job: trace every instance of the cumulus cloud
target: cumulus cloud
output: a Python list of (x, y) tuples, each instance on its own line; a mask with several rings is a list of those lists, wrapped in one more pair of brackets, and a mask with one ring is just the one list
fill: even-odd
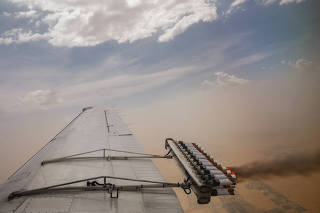
[[(163, 1), (153, 0), (144, 1), (138, 0), (99, 0), (85, 1), (81, 0), (75, 1), (69, 1), (51, 0), (47, 1), (37, 0), (13, 0), (13, 3), (27, 5), (30, 11), (25, 11), (15, 15), (20, 16), (31, 17), (36, 15), (36, 11), (31, 8), (37, 8), (37, 10), (48, 13), (39, 19), (40, 22), (47, 25), (47, 32), (40, 35), (29, 30), (29, 36), (32, 38), (35, 33), (36, 37), (42, 37), (48, 40), (52, 45), (59, 46), (93, 46), (107, 41), (114, 40), (120, 43), (125, 42), (133, 42), (137, 40), (146, 38), (154, 35), (159, 34), (158, 41), (163, 42), (171, 40), (176, 36), (186, 31), (192, 25), (199, 22), (210, 22), (217, 19), (217, 10), (215, 0), (208, 1), (204, 0), (161, 0)], [(14, 42), (16, 39), (2, 35), (2, 44), (8, 44), (10, 39)]]
[(247, 79), (241, 78), (231, 74), (229, 74), (225, 72), (217, 72), (214, 74), (216, 78), (215, 81), (208, 80), (204, 80), (201, 84), (206, 87), (219, 87), (230, 86), (243, 85), (248, 83), (250, 81)]
[[(11, 13), (4, 12), (3, 14), (9, 17), (20, 18), (29, 18), (34, 25), (22, 30), (30, 37), (35, 37), (43, 39), (55, 46), (65, 46), (69, 47), (80, 46), (94, 46), (107, 41), (116, 41), (119, 43), (128, 42), (132, 42), (153, 36), (158, 36), (158, 42), (168, 42), (184, 32), (191, 26), (200, 22), (212, 22), (218, 18), (217, 10), (218, 0), (148, 0), (144, 1), (140, 0), (92, 0), (88, 1), (82, 0), (67, 1), (55, 0), (13, 0), (11, 1), (19, 6), (22, 5), (30, 9), (22, 11)], [(37, 41), (37, 39), (18, 40), (4, 34), (0, 36), (0, 44), (6, 44)], [(300, 3), (306, 0), (254, 0), (264, 5), (271, 4), (277, 2), (281, 5), (292, 3)], [(241, 5), (250, 0), (234, 0), (225, 14), (229, 14)], [(42, 33), (39, 32), (41, 27)]]

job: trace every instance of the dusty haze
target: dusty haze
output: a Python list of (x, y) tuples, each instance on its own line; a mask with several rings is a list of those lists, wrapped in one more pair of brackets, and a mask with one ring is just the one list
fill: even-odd
[[(259, 164), (257, 169), (260, 173), (256, 179), (244, 181), (238, 184), (238, 191), (239, 195), (234, 198), (213, 198), (214, 202), (207, 206), (198, 206), (194, 198), (188, 197), (178, 192), (184, 207), (188, 212), (281, 212), (319, 212), (318, 194), (320, 187), (317, 183), (320, 179), (318, 153), (315, 151), (320, 149), (319, 136), (320, 129), (319, 104), (319, 97), (316, 93), (319, 89), (318, 73), (313, 68), (302, 72), (292, 72), (274, 79), (270, 79), (260, 83), (251, 83), (246, 86), (240, 87), (217, 88), (213, 91), (205, 89), (192, 93), (188, 93), (162, 101), (153, 104), (127, 113), (127, 119), (137, 138), (148, 152), (158, 153), (164, 150), (163, 145), (165, 137), (171, 137), (189, 142), (195, 142), (202, 145), (220, 161), (227, 166), (234, 167), (245, 166), (257, 161), (261, 164), (271, 166), (273, 174), (261, 172)], [(176, 167), (165, 161), (157, 160), (156, 164), (168, 180), (179, 180)], [(277, 170), (280, 174), (289, 174), (277, 178)], [(242, 177), (247, 177), (248, 173), (244, 173)]]
[[(234, 197), (214, 198), (210, 205), (197, 205), (194, 196), (186, 196), (180, 190), (176, 191), (186, 212), (288, 212), (319, 212), (318, 194), (320, 187), (318, 183), (320, 176), (317, 170), (310, 170), (310, 161), (303, 161), (299, 157), (292, 161), (285, 156), (307, 156), (302, 159), (310, 159), (320, 147), (319, 140), (320, 125), (319, 106), (319, 100), (318, 67), (309, 70), (295, 71), (267, 80), (259, 82), (250, 82), (248, 85), (212, 88), (204, 88), (181, 94), (175, 97), (160, 97), (134, 108), (123, 108), (120, 114), (143, 146), (146, 152), (157, 153), (164, 153), (164, 138), (170, 137), (189, 142), (195, 142), (201, 144), (221, 162), (227, 166), (240, 168), (239, 175), (244, 171), (244, 178), (253, 175), (242, 167), (257, 161), (262, 163), (256, 165), (258, 173), (256, 179), (244, 181), (238, 184), (238, 195)], [(18, 120), (7, 119), (7, 123), (1, 123), (2, 144), (0, 153), (1, 167), (1, 181), (4, 182), (6, 178), (42, 146), (69, 120), (77, 113), (69, 111), (51, 112), (42, 111), (33, 114), (21, 116)], [(164, 176), (170, 181), (182, 180), (175, 165), (165, 160), (155, 160), (156, 164)], [(277, 173), (285, 175), (288, 161), (293, 163), (288, 164), (290, 173), (291, 166), (297, 165), (300, 169), (298, 173), (291, 172), (291, 176), (274, 177)], [(272, 177), (266, 173), (267, 181), (264, 173), (259, 170), (260, 166), (268, 164), (269, 168), (274, 168)], [(276, 159), (287, 159), (280, 162)]]

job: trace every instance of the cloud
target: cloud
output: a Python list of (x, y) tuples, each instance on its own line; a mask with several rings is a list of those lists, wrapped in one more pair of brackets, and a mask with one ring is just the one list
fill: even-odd
[[(23, 18), (31, 20), (28, 26), (24, 26), (23, 32), (27, 33), (28, 37), (34, 37), (46, 40), (52, 45), (69, 47), (80, 46), (94, 46), (109, 41), (116, 41), (119, 43), (132, 42), (154, 36), (158, 36), (158, 42), (168, 42), (184, 32), (191, 26), (200, 22), (212, 22), (218, 19), (217, 8), (217, 0), (149, 0), (145, 1), (137, 0), (112, 0), (70, 1), (50, 0), (46, 1), (38, 0), (12, 0), (17, 6), (17, 8), (27, 8), (29, 9), (12, 13), (4, 12), (5, 16), (16, 18)], [(0, 37), (0, 44), (20, 43), (34, 41), (38, 41), (38, 39), (27, 39), (21, 40), (14, 38), (14, 36), (2, 34)], [(268, 5), (277, 2), (281, 5), (292, 3), (300, 3), (306, 0), (256, 0), (264, 5)], [(229, 8), (225, 14), (229, 14), (250, 0), (236, 0), (231, 3)]]
[(37, 15), (39, 15), (37, 11), (35, 10), (30, 9), (30, 10), (25, 11), (21, 11), (12, 13), (5, 12), (2, 14), (8, 17), (13, 16), (11, 17), (18, 18), (35, 18), (39, 16)]
[(259, 53), (257, 53), (240, 58), (232, 61), (233, 62), (228, 62), (227, 66), (226, 64), (224, 70), (229, 70), (233, 69), (250, 64), (252, 64), (260, 61), (268, 57), (274, 53), (272, 52), (264, 52), (266, 53), (261, 52)]
[(158, 39), (160, 42), (172, 40), (174, 37), (182, 33), (187, 29), (193, 24), (201, 21), (206, 22), (210, 22), (217, 19), (218, 15), (217, 16), (216, 8), (215, 6), (209, 7), (205, 5), (197, 3), (198, 13), (195, 13), (190, 10), (187, 5), (184, 9), (187, 13), (190, 13), (190, 15), (185, 16), (178, 21), (173, 27), (166, 29), (164, 33)]
[(48, 89), (46, 90), (36, 90), (29, 92), (22, 98), (22, 102), (24, 103), (28, 103), (40, 105), (44, 106), (49, 105), (55, 104), (59, 102), (57, 98), (56, 93)]
[(301, 3), (307, 0), (258, 0), (264, 5), (269, 5), (276, 2), (279, 2), (280, 6), (281, 5), (292, 3)]
[(215, 82), (210, 80), (205, 80), (203, 81), (202, 81), (201, 85), (205, 87), (209, 87), (210, 88), (216, 86)]
[(227, 12), (227, 14), (231, 13), (235, 7), (236, 7), (248, 1), (249, 0), (236, 0), (232, 2)]
[(281, 0), (280, 2), (280, 6), (281, 5), (292, 3), (300, 3), (305, 1), (307, 0)]
[(296, 71), (301, 74), (305, 74), (305, 77), (303, 78), (306, 78), (312, 81), (317, 80), (319, 79), (320, 67), (320, 63), (319, 59), (316, 59), (313, 61), (307, 59), (301, 58), (299, 58), (294, 62), (282, 60), (281, 63), (285, 65), (287, 65), (294, 71)]
[(47, 34), (34, 33), (30, 31), (25, 31), (21, 28), (14, 28), (2, 34), (2, 37), (0, 37), (0, 44), (6, 44), (6, 45), (14, 43), (22, 43), (35, 41), (46, 40), (49, 38), (49, 35)]
[[(47, 31), (42, 34), (38, 34), (30, 29), (24, 29), (30, 37), (36, 36), (46, 39), (54, 46), (65, 46), (69, 47), (78, 46), (93, 46), (108, 41), (114, 40), (120, 43), (127, 42), (132, 42), (155, 35), (159, 35), (158, 41), (163, 42), (171, 40), (176, 36), (186, 31), (192, 25), (199, 22), (210, 22), (217, 19), (217, 9), (214, 1), (198, 0), (165, 0), (161, 1), (155, 0), (142, 1), (138, 0), (114, 0), (70, 1), (64, 1), (52, 0), (48, 1), (36, 0), (14, 0), (11, 2), (21, 5), (26, 5), (31, 10), (21, 12), (16, 16), (32, 17), (37, 14), (34, 8), (47, 14), (40, 17), (38, 23), (47, 24)], [(7, 44), (19, 41), (7, 35), (2, 37), (2, 44)], [(33, 40), (23, 40), (22, 42), (35, 41)]]
[(274, 3), (278, 1), (279, 0), (258, 0), (264, 5), (269, 5)]
[(163, 85), (175, 80), (180, 79), (185, 76), (198, 71), (195, 67), (182, 67), (178, 68), (174, 68), (155, 73), (138, 75), (122, 75), (104, 79), (90, 82), (85, 82), (69, 86), (62, 89), (60, 93), (59, 93), (63, 100), (71, 100), (80, 101), (84, 97), (86, 100), (89, 96), (90, 99), (98, 98), (111, 99), (115, 98), (124, 97), (137, 93), (149, 90), (156, 87)]
[(203, 86), (211, 88), (214, 87), (221, 87), (230, 86), (243, 85), (248, 83), (250, 81), (247, 79), (237, 77), (234, 75), (223, 72), (215, 72), (216, 81), (206, 80), (205, 80), (200, 84)]
[[(255, 0), (259, 3), (262, 3), (262, 5), (269, 5), (274, 3), (279, 2), (279, 5), (282, 5), (292, 3), (300, 3), (305, 1), (307, 0)], [(234, 9), (245, 3), (249, 1), (250, 0), (234, 0), (230, 5), (229, 9), (227, 10), (227, 14), (229, 14), (234, 11)]]
[(33, 90), (24, 95), (20, 100), (19, 106), (16, 106), (16, 111), (31, 111), (37, 109), (43, 109), (45, 110), (54, 107), (61, 107), (97, 104), (119, 98), (129, 97), (138, 93), (148, 91), (154, 88), (165, 85), (176, 80), (180, 80), (185, 77), (194, 73), (198, 73), (200, 68), (190, 67), (179, 67), (177, 68), (173, 68), (159, 72), (147, 74), (133, 75), (126, 74), (93, 81), (88, 81), (57, 88)]
[(233, 7), (237, 6), (246, 2), (248, 1), (246, 0), (236, 0), (233, 2), (232, 3), (230, 6)]
[(291, 67), (299, 71), (303, 71), (308, 69), (312, 67), (313, 64), (312, 61), (310, 61), (306, 59), (300, 58), (302, 59), (297, 59), (296, 62), (293, 63), (289, 61), (288, 64)]

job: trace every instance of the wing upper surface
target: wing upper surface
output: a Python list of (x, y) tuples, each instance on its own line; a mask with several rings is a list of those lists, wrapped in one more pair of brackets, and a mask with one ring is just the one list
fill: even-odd
[[(47, 160), (100, 149), (110, 149), (123, 150), (131, 152), (143, 152), (143, 150), (130, 131), (115, 112), (111, 110), (102, 110), (94, 108), (89, 108), (82, 112), (64, 129), (56, 136), (13, 175), (5, 183), (0, 186), (0, 212), (115, 212), (182, 212), (182, 209), (176, 196), (172, 189), (150, 190), (126, 192), (122, 190), (118, 199), (112, 199), (108, 193), (100, 192), (62, 193), (45, 195), (45, 194), (22, 197), (7, 201), (7, 196), (14, 191), (34, 189), (77, 180), (100, 176), (111, 176), (160, 181), (165, 181), (150, 159), (113, 160), (109, 161), (100, 159), (94, 160), (68, 161), (55, 163), (51, 163), (41, 166), (41, 162)], [(108, 180), (114, 184), (130, 185), (132, 182), (125, 180)], [(114, 152), (107, 150), (105, 154), (115, 156), (126, 156), (126, 153)], [(101, 152), (92, 152), (84, 155), (90, 157), (101, 156)], [(78, 183), (74, 186), (85, 186), (85, 183)]]

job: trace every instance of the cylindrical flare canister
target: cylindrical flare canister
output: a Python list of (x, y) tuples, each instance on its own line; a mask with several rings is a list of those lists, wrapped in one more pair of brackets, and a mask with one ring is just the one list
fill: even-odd
[(207, 166), (206, 167), (205, 165), (206, 169), (211, 170), (218, 170), (215, 166), (211, 165)]
[(201, 178), (203, 179), (201, 180), (205, 180), (206, 181), (211, 179), (211, 176), (206, 174), (204, 176), (203, 174)]
[(207, 159), (204, 155), (200, 154), (194, 154), (195, 157), (199, 159)]
[(201, 162), (210, 163), (212, 166), (212, 163), (206, 159), (202, 158), (203, 159), (197, 159)]
[(220, 179), (218, 180), (220, 184), (218, 185), (228, 185), (226, 186), (231, 185), (234, 184), (228, 179)]
[(188, 149), (197, 150), (194, 146), (186, 146)]
[(211, 175), (213, 176), (216, 175), (223, 175), (223, 173), (219, 170), (209, 170)]
[(202, 164), (202, 165), (206, 167), (207, 166), (213, 165), (212, 164), (212, 163), (208, 161), (204, 162), (206, 161), (200, 163)]
[(200, 162), (204, 165), (210, 166), (213, 164), (211, 162), (205, 159), (199, 159), (199, 163)]
[(215, 174), (213, 175), (215, 179), (220, 179), (218, 180), (222, 179), (226, 179), (227, 177), (223, 174)]
[(220, 195), (230, 195), (229, 189), (216, 189), (218, 197)]

